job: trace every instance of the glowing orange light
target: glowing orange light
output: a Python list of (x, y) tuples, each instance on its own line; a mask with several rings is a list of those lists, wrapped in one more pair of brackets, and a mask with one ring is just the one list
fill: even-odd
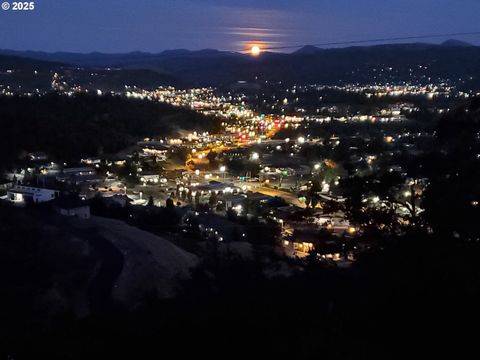
[(254, 56), (259, 56), (261, 53), (261, 48), (259, 46), (255, 45), (256, 46), (252, 46), (251, 51), (251, 55)]

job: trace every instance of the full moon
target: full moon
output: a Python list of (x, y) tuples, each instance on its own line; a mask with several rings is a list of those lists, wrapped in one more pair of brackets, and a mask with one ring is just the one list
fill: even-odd
[(253, 46), (251, 49), (251, 55), (254, 56), (259, 56), (261, 52), (261, 50), (259, 46)]

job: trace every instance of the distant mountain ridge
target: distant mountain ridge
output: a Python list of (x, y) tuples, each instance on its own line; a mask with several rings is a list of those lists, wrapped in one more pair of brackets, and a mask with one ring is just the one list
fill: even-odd
[(6, 55), (51, 62), (59, 62), (76, 66), (91, 67), (123, 67), (131, 65), (145, 64), (160, 59), (172, 57), (197, 56), (209, 56), (225, 53), (218, 50), (208, 49), (194, 51), (183, 49), (178, 49), (174, 50), (168, 50), (158, 53), (152, 53), (137, 51), (126, 53), (104, 53), (98, 52), (84, 53), (62, 52), (56, 52), (52, 53), (40, 51), (28, 51), (6, 50), (0, 50), (0, 55)]
[[(120, 71), (150, 71), (163, 77), (161, 84), (180, 83), (190, 86), (227, 86), (241, 80), (247, 82), (270, 81), (280, 81), (291, 84), (334, 83), (358, 82), (362, 83), (416, 81), (443, 81), (463, 79), (465, 87), (472, 81), (480, 83), (478, 79), (480, 72), (480, 47), (456, 40), (448, 40), (441, 44), (414, 43), (404, 44), (393, 44), (324, 49), (313, 46), (306, 46), (290, 54), (266, 52), (258, 57), (252, 57), (246, 54), (208, 49), (196, 51), (184, 50), (170, 50), (155, 54), (140, 52), (121, 54), (111, 54), (97, 53), (83, 54), (62, 52), (52, 53), (29, 51), (0, 50), (0, 55), (16, 56), (19, 63), (24, 62), (25, 58), (53, 62), (74, 68), (97, 69), (111, 68)], [(157, 79), (152, 79), (151, 86), (157, 84)], [(129, 78), (135, 75), (131, 73)]]
[(449, 39), (441, 44), (442, 46), (461, 47), (471, 47), (475, 45), (462, 41), (454, 39)]
[(37, 59), (34, 57), (24, 56), (20, 56), (12, 54), (8, 52), (4, 54), (0, 50), (0, 67), (5, 69), (9, 68), (19, 70), (25, 70), (38, 69), (36, 70), (58, 68), (66, 65), (57, 61), (48, 61)]
[[(475, 45), (462, 41), (454, 39), (450, 39), (445, 41), (438, 45), (425, 43), (418, 43), (412, 45), (441, 46), (454, 47), (471, 47), (475, 46)], [(311, 54), (326, 50), (326, 49), (318, 47), (314, 45), (305, 45), (292, 54)], [(388, 45), (372, 45), (375, 46), (389, 46)], [(411, 45), (413, 44), (396, 44), (399, 45)], [(372, 46), (363, 46), (368, 48)], [(346, 48), (351, 48), (350, 46)]]

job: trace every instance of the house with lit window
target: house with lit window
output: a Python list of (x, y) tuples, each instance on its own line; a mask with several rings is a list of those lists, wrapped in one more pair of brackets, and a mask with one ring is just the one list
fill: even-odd
[(167, 155), (169, 148), (162, 143), (157, 141), (144, 141), (136, 143), (140, 150), (139, 155), (142, 157), (156, 157), (160, 161), (164, 161), (167, 159)]

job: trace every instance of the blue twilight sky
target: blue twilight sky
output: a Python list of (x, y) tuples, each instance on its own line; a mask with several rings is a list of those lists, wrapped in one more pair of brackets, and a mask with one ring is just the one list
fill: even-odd
[[(189, 49), (216, 48), (224, 50), (239, 50), (253, 43), (277, 46), (357, 40), (376, 38), (445, 33), (480, 31), (480, 0), (35, 0), (35, 11), (5, 11), (0, 9), (0, 49), (89, 52), (93, 51), (110, 52), (146, 51), (157, 52), (167, 49), (185, 48)], [(461, 38), (480, 45), (480, 35)], [(445, 39), (431, 40), (438, 42)]]

